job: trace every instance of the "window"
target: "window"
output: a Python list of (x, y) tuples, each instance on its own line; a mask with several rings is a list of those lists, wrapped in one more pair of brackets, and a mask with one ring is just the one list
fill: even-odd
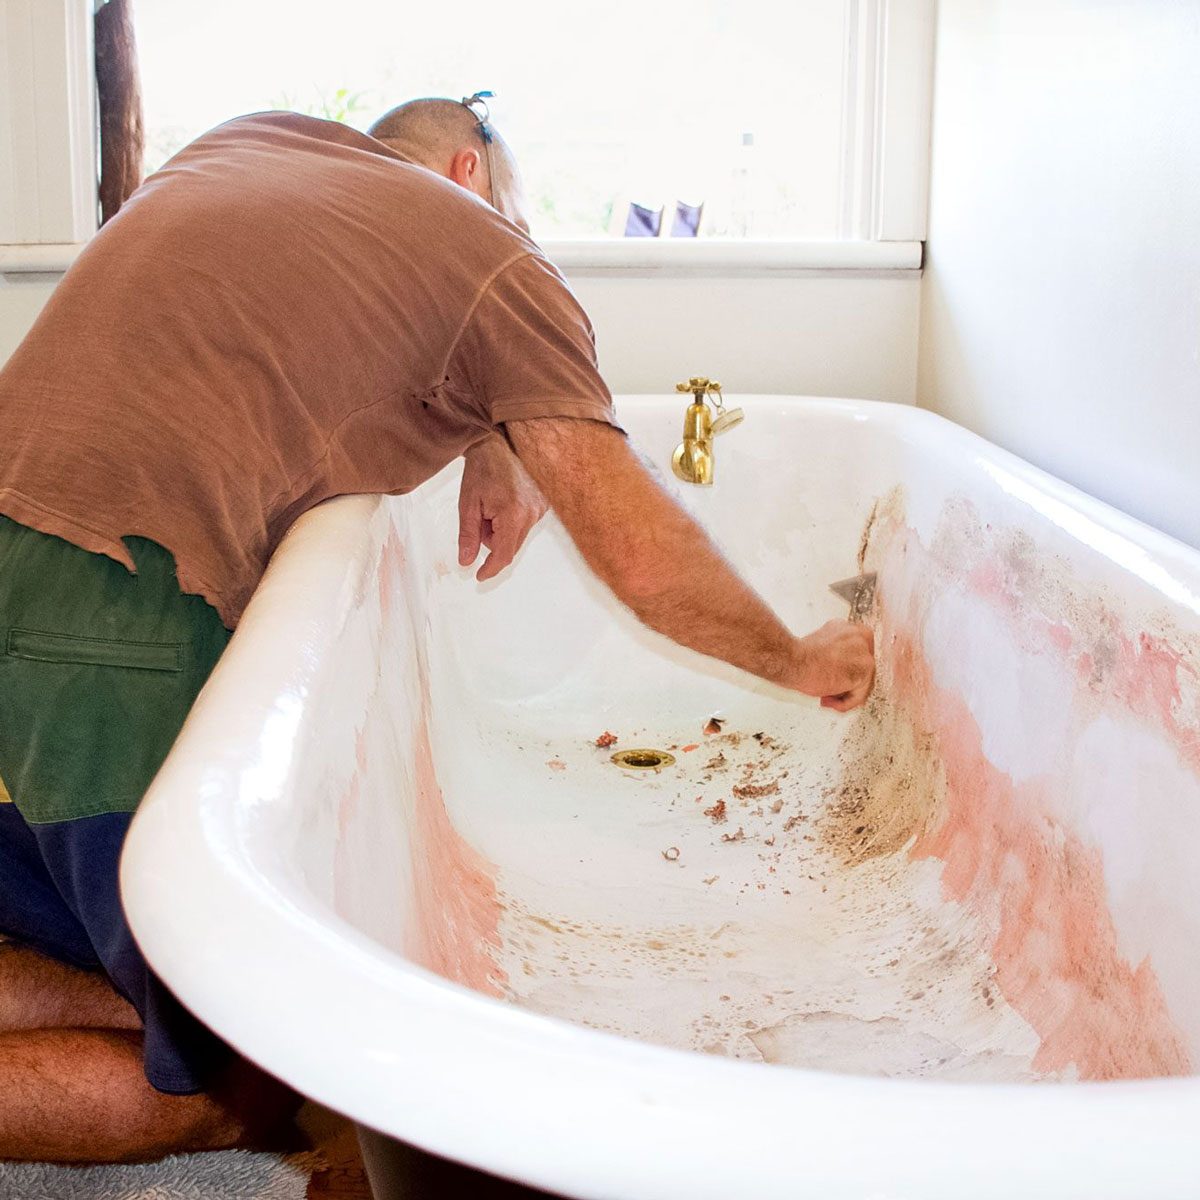
[[(590, 10), (546, 0), (460, 0), (452, 5), (401, 5), (392, 0), (203, 0), (136, 0), (150, 170), (203, 130), (242, 113), (280, 106), (365, 126), (390, 105), (411, 97), (494, 90), (493, 117), (519, 155), (525, 176), (535, 236), (554, 245), (560, 265), (622, 268), (643, 263), (735, 265), (755, 271), (796, 267), (910, 267), (918, 265), (924, 220), (934, 0), (739, 0), (696, 0), (687, 8), (613, 1)], [(60, 269), (95, 228), (95, 160), (91, 32), (92, 0), (0, 0), (0, 269)], [(677, 204), (685, 214), (703, 206), (697, 237), (626, 238), (633, 203), (642, 206), (669, 234)]]
[(54, 264), (54, 255), (40, 247), (79, 245), (96, 229), (95, 139), (93, 126), (91, 17), (93, 0), (0, 0), (0, 247), (21, 247), (0, 261), (4, 269), (46, 269)]
[(401, 5), (392, 0), (212, 0), (182, 7), (177, 0), (136, 0), (150, 170), (202, 130), (240, 113), (279, 106), (340, 119), (362, 129), (393, 104), (418, 95), (461, 96), (482, 88), (494, 90), (493, 117), (522, 162), (535, 236), (545, 239), (596, 238), (625, 233), (632, 202), (644, 208), (667, 233), (678, 204), (701, 210), (699, 234), (707, 237), (811, 240), (844, 237), (848, 125), (862, 118), (846, 95), (857, 98), (856, 37), (864, 5), (853, 0), (739, 0), (695, 0), (684, 6), (611, 1), (594, 7), (564, 6), (560, 0), (459, 0), (449, 5)]

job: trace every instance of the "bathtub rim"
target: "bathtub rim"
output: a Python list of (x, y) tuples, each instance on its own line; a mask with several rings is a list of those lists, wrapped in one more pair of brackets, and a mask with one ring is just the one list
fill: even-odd
[[(303, 516), (281, 545), (240, 627), (134, 821), (121, 866), (122, 892), (135, 934), (154, 967), (189, 1006), (243, 1053), (306, 1094), (367, 1126), (485, 1170), (583, 1196), (610, 1196), (634, 1186), (638, 1195), (676, 1196), (668, 1160), (686, 1153), (690, 1195), (732, 1195), (750, 1182), (764, 1197), (798, 1169), (794, 1112), (805, 1112), (805, 1171), (825, 1181), (824, 1196), (961, 1195), (963, 1153), (987, 1165), (997, 1190), (975, 1185), (978, 1196), (1034, 1194), (1051, 1178), (1058, 1197), (1118, 1197), (1135, 1184), (1147, 1195), (1177, 1195), (1180, 1173), (1200, 1187), (1200, 1159), (1184, 1153), (1200, 1112), (1200, 1078), (1059, 1085), (982, 1084), (886, 1079), (734, 1061), (634, 1041), (526, 1012), (434, 976), (375, 943), (311, 898), (286, 893), (266, 876), (249, 843), (253, 815), (235, 797), (251, 763), (257, 804), (280, 802), (293, 756), (275, 739), (314, 681), (317, 667), (295, 647), (328, 643), (345, 621), (372, 550), (371, 525), (387, 518), (386, 499), (343, 496)], [(901, 432), (938, 429), (966, 450), (1051, 492), (1147, 550), (1168, 553), (1200, 581), (1196, 551), (1094, 500), (934, 414), (897, 405), (800, 397), (737, 397), (744, 406), (795, 405), (901, 426)], [(291, 1022), (260, 1000), (279, 985), (274, 966), (255, 950), (265, 944), (288, 962)], [(524, 1140), (531, 1126), (559, 1131), (558, 1149), (531, 1174)], [(328, 1022), (349, 996), (379, 1021)], [(882, 1173), (863, 1169), (861, 1134), (867, 1130)], [(604, 1143), (625, 1148), (620, 1160), (585, 1131), (604, 1128)], [(1147, 1190), (1151, 1162), (1161, 1167), (1161, 1189)], [(563, 1080), (587, 1075), (588, 1088), (562, 1088)], [(291, 1026), (321, 1032), (307, 1042), (296, 1038)], [(381, 1048), (375, 1030), (387, 1030), (393, 1041)], [(943, 1153), (948, 1140), (959, 1148), (952, 1160)], [(441, 1089), (438, 1105), (418, 1103)], [(253, 638), (256, 655), (237, 651)], [(715, 1190), (697, 1190), (697, 1173)], [(748, 1147), (758, 1170), (746, 1172)]]
[[(723, 393), (726, 406), (744, 406), (752, 416), (757, 409), (796, 420), (804, 412), (837, 416), (883, 429), (911, 445), (915, 439), (945, 438), (1010, 494), (1031, 502), (1030, 491), (1042, 493), (1048, 503), (1036, 507), (1056, 525), (1091, 526), (1103, 536), (1086, 544), (1136, 575), (1137, 571), (1113, 556), (1122, 540), (1153, 557), (1186, 579), (1191, 600), (1177, 603), (1200, 616), (1200, 549), (1094, 496), (941, 415), (914, 405), (863, 399), (797, 395)], [(638, 393), (613, 397), (620, 414), (625, 404), (645, 405), (655, 403), (673, 413), (679, 405), (676, 397)], [(736, 446), (735, 437), (722, 440), (722, 448)], [(1142, 578), (1151, 589), (1161, 590), (1154, 580)]]

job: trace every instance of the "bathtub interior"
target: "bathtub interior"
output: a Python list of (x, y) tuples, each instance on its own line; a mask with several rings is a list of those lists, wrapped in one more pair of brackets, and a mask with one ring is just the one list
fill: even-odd
[[(870, 406), (761, 399), (748, 405), (748, 421), (718, 444), (716, 487), (677, 485), (666, 466), (678, 435), (678, 404), (626, 399), (620, 409), (633, 438), (730, 558), (795, 630), (845, 613), (828, 582), (876, 569), (880, 680), (870, 705), (848, 718), (677, 647), (641, 627), (587, 572), (561, 527), (547, 518), (506, 577), (483, 586), (455, 564), (457, 471), (377, 509), (353, 606), (307, 704), (289, 806), (258, 813), (249, 835), (279, 873), (408, 963), (529, 1010), (653, 1043), (755, 1061), (871, 1074), (990, 1081), (1105, 1079), (1189, 1073), (1200, 1038), (1200, 897), (1193, 882), (1200, 831), (1200, 575), (1183, 554), (1168, 562), (1084, 515), (1067, 496), (962, 437), (932, 436), (916, 415)], [(614, 749), (667, 749), (676, 763), (658, 772), (625, 772), (610, 761)]]

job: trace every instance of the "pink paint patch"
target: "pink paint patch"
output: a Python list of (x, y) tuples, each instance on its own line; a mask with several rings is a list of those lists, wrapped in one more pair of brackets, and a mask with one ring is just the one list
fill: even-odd
[(361, 790), (361, 775), (356, 771), (349, 781), (337, 805), (337, 828), (339, 848), (345, 843), (350, 826), (356, 812)]
[(361, 776), (357, 771), (351, 777), (336, 806), (337, 839), (334, 848), (334, 863), (333, 868), (335, 906), (340, 913), (352, 886), (354, 877), (353, 858), (349, 836), (349, 831), (357, 811), (361, 792)]
[(558, 771), (565, 771), (567, 768), (567, 764), (559, 758), (552, 758), (545, 763), (551, 770)]
[[(1099, 1080), (1185, 1074), (1191, 1061), (1149, 961), (1133, 965), (1122, 958), (1107, 900), (1101, 855), (1053, 816), (1052, 789), (1066, 786), (1066, 774), (1040, 775), (1020, 785), (986, 758), (980, 729), (963, 696), (938, 686), (920, 650), (920, 634), (929, 600), (961, 564), (938, 563), (912, 531), (898, 524), (880, 535), (881, 621), (876, 644), (890, 648), (880, 674), (890, 700), (916, 729), (928, 730), (945, 776), (945, 806), (936, 824), (916, 840), (911, 857), (941, 861), (943, 891), (992, 929), (996, 981), (1007, 1002), (1028, 1021), (1042, 1040), (1033, 1065), (1048, 1074), (1074, 1069), (1082, 1079)], [(1146, 637), (1121, 646), (1120, 661), (1106, 680), (1106, 693), (1122, 680), (1128, 705), (1143, 712), (1150, 700), (1160, 721), (1170, 718), (1177, 695), (1178, 657)], [(1069, 659), (1071, 629), (1048, 619), (1025, 601), (1013, 609), (1014, 594), (992, 588), (999, 572), (977, 569), (971, 574), (974, 590), (1009, 620), (1020, 620), (1020, 634), (1035, 653), (1054, 648)], [(1086, 684), (1096, 664), (1083, 654), (1077, 661), (1080, 704), (1096, 703)], [(1064, 752), (1062, 772), (1069, 770), (1069, 753)]]
[(394, 528), (389, 530), (382, 552), (378, 570), (378, 586), (379, 598), (382, 615), (386, 619), (390, 613), (394, 595), (401, 586), (401, 575), (406, 564), (406, 559), (403, 546)]
[(914, 858), (937, 858), (945, 864), (942, 877), (946, 894), (975, 911), (998, 914), (998, 930), (992, 950), (1002, 994), (1043, 1039), (1033, 1064), (1041, 1071), (1056, 1072), (1074, 1066), (1082, 1079), (1096, 1080), (1183, 1074), (1191, 1068), (1188, 1053), (1170, 1018), (1160, 989), (1148, 962), (1134, 969), (1121, 958), (1107, 905), (1100, 855), (1046, 818), (1044, 800), (1036, 786), (1017, 787), (984, 756), (979, 728), (960, 698), (934, 687), (906, 645), (913, 667), (910, 696), (917, 700), (915, 719), (939, 730), (938, 749), (946, 773), (948, 811), (937, 829), (918, 840), (911, 853)]
[(1064, 656), (1071, 652), (1074, 642), (1072, 631), (1069, 626), (1059, 623), (1054, 623), (1047, 628), (1047, 635), (1052, 645)]
[(978, 595), (1000, 598), (1007, 598), (1007, 591), (1004, 576), (996, 562), (986, 561), (977, 566), (970, 574), (968, 578), (968, 586), (971, 591)]
[(501, 943), (499, 928), (502, 907), (495, 884), (496, 868), (466, 842), (450, 822), (435, 769), (426, 718), (419, 721), (414, 738), (416, 801), (413, 854), (416, 921), (409, 952), (415, 961), (448, 979), (494, 997), (504, 997), (507, 976), (493, 958)]

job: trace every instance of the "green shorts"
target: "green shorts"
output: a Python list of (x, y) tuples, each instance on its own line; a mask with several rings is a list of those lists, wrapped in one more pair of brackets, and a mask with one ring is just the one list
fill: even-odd
[(0, 934), (83, 969), (102, 971), (142, 1016), (146, 1078), (159, 1090), (179, 1094), (206, 1090), (233, 1053), (181, 1007), (143, 960), (125, 921), (118, 890), (118, 865), (125, 834), (133, 814), (172, 745), (196, 697), (230, 637), (214, 610), (199, 596), (180, 594), (171, 553), (153, 542), (133, 537), (124, 539), (137, 566), (136, 575), (106, 556), (93, 554), (0, 516)]
[(137, 566), (136, 575), (108, 556), (93, 554), (0, 516), (0, 775), (23, 817), (30, 823), (57, 822), (105, 813), (134, 811), (174, 741), (193, 702), (230, 637), (213, 608), (199, 596), (180, 594), (172, 554), (151, 541), (132, 537), (124, 539)]

